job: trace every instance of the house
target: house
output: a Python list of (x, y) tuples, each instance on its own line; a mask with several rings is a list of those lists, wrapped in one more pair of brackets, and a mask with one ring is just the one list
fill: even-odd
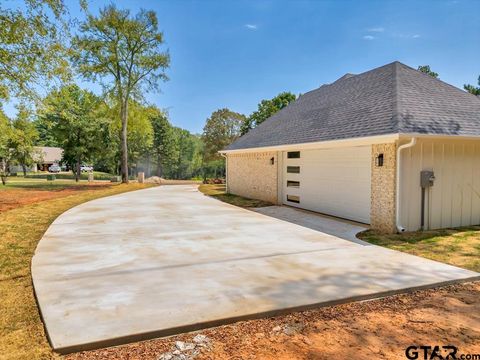
[(480, 224), (480, 98), (400, 63), (395, 62), (357, 75), (347, 74), (334, 82), (302, 95), (295, 101), (237, 140), (221, 152), (226, 158), (228, 192), (239, 195), (310, 210), (368, 224), (374, 229), (387, 233)]
[[(27, 172), (47, 171), (50, 166), (54, 164), (59, 164), (62, 158), (63, 152), (63, 148), (53, 147), (34, 147), (34, 153), (31, 155), (35, 162), (32, 166), (27, 167)], [(10, 173), (19, 173), (23, 171), (21, 164), (10, 165)]]
[(35, 156), (37, 171), (47, 171), (50, 166), (54, 164), (59, 164), (62, 158), (63, 153), (63, 149), (58, 147), (36, 147), (35, 150), (38, 154)]

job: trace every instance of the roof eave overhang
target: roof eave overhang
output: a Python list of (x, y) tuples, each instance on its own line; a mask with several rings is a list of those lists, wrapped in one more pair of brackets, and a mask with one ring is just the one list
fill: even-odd
[(372, 144), (389, 143), (394, 142), (400, 138), (400, 134), (388, 134), (386, 135), (382, 135), (366, 137), (352, 138), (326, 141), (314, 142), (291, 144), (272, 146), (249, 148), (229, 150), (222, 150), (218, 153), (227, 154), (243, 153), (254, 152), (266, 152), (277, 151), (300, 150), (324, 148), (348, 147), (355, 146), (363, 146)]
[(264, 152), (313, 149), (361, 146), (369, 145), (373, 144), (390, 143), (400, 140), (412, 139), (412, 137), (419, 138), (445, 139), (472, 140), (480, 140), (480, 135), (453, 135), (410, 133), (398, 133), (392, 134), (374, 136), (325, 141), (282, 145), (229, 150), (222, 150), (218, 153), (225, 154), (245, 153), (258, 152)]
[(457, 135), (451, 134), (453, 135), (447, 134), (432, 134), (412, 133), (401, 133), (399, 134), (400, 140), (409, 139), (413, 137), (418, 138), (423, 138), (445, 140), (456, 140), (454, 139), (461, 140), (480, 140), (480, 135)]

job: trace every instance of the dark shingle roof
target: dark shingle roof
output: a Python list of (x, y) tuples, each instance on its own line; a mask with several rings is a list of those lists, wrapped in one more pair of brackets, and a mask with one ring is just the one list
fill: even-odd
[(226, 150), (231, 150), (352, 138), (399, 133), (414, 133), (444, 135), (480, 136), (480, 98), (418, 71), (398, 62), (395, 62), (358, 75), (347, 74), (331, 84), (322, 86), (301, 96), (294, 102), (274, 115), (227, 147)]

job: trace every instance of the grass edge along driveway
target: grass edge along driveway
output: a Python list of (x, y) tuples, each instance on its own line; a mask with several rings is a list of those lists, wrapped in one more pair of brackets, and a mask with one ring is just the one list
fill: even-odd
[(367, 230), (358, 234), (357, 237), (372, 244), (389, 248), (395, 250), (426, 258), (470, 270), (480, 272), (480, 226), (469, 226), (469, 227), (411, 232), (400, 234), (378, 234), (371, 230)]
[(50, 346), (47, 341), (34, 296), (30, 270), (31, 260), (38, 242), (51, 223), (61, 214), (71, 208), (82, 203), (98, 198), (146, 188), (152, 185), (131, 183), (127, 184), (85, 187), (65, 197), (59, 197), (18, 207), (7, 211), (0, 212), (0, 337), (0, 359), (51, 359), (60, 357), (51, 351)]
[(226, 184), (203, 184), (199, 186), (199, 191), (206, 195), (221, 201), (237, 206), (245, 208), (253, 208), (271, 206), (274, 204), (262, 200), (246, 198), (244, 197), (228, 193), (226, 193)]

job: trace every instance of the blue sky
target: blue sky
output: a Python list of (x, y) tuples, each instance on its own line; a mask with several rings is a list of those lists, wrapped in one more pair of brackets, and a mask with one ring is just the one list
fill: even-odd
[[(475, 84), (480, 73), (480, 1), (455, 0), (417, 1), (194, 1), (181, 0), (161, 1), (121, 1), (114, 1), (120, 7), (137, 11), (140, 7), (156, 11), (171, 57), (171, 67), (166, 71), (171, 80), (161, 85), (162, 93), (148, 94), (147, 101), (169, 110), (171, 122), (175, 125), (200, 133), (207, 117), (216, 109), (224, 107), (246, 114), (252, 113), (261, 99), (270, 98), (283, 91), (303, 93), (335, 80), (345, 73), (359, 73), (398, 60), (412, 67), (427, 64), (445, 81), (459, 87), (466, 83)], [(71, 14), (81, 17), (77, 1), (67, 1)], [(94, 11), (108, 2), (90, 0), (90, 9)]]

